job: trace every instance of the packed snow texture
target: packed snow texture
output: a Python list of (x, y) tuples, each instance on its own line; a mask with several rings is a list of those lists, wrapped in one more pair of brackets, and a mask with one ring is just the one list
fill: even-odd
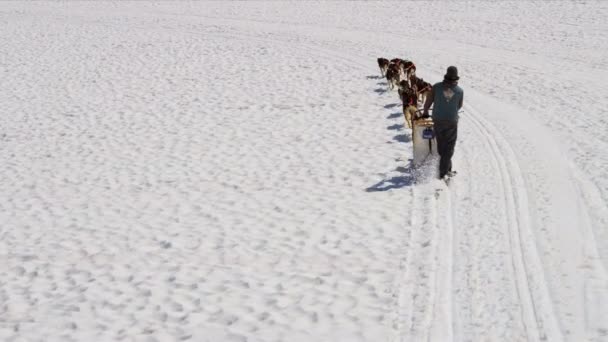
[[(304, 2), (0, 2), (0, 341), (329, 341), (608, 341), (608, 5), (606, 1), (513, 2)], [(411, 134), (404, 124), (396, 91), (388, 91), (376, 63), (377, 56), (415, 60), (419, 77), (438, 82), (449, 64), (458, 66), (465, 95), (454, 164), (459, 173), (449, 188), (429, 177), (413, 178)]]

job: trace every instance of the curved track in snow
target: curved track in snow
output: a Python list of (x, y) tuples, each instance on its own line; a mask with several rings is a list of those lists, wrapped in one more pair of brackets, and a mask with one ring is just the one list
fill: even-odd
[[(499, 249), (507, 256), (504, 260), (477, 260), (478, 265), (489, 262), (495, 263), (490, 266), (495, 268), (497, 278), (503, 281), (507, 280), (499, 290), (505, 291), (506, 297), (495, 294), (484, 294), (488, 298), (501, 298), (500, 305), (519, 313), (518, 319), (505, 323), (518, 325), (519, 336), (502, 336), (498, 325), (481, 333), (490, 335), (495, 334), (497, 339), (528, 340), (560, 340), (551, 303), (547, 308), (541, 303), (548, 299), (546, 283), (542, 277), (542, 267), (536, 254), (535, 239), (530, 229), (530, 218), (527, 195), (521, 172), (513, 149), (497, 130), (481, 117), (480, 113), (474, 109), (473, 104), (465, 108), (467, 121), (471, 123), (471, 139), (479, 139), (479, 143), (473, 143), (486, 148), (466, 151), (475, 158), (475, 169), (489, 162), (489, 167), (484, 169), (484, 174), (496, 176), (495, 188), (475, 189), (470, 192), (465, 192), (464, 197), (483, 195), (475, 202), (480, 203), (494, 197), (496, 200), (495, 205), (488, 205), (491, 211), (496, 221), (489, 226), (497, 230), (498, 234), (488, 234), (489, 239), (480, 242), (481, 245), (492, 246), (493, 250)], [(467, 172), (469, 181), (474, 183), (476, 171), (470, 168)], [(488, 290), (484, 288), (476, 288), (474, 292)], [(492, 271), (481, 275), (486, 278)], [(485, 280), (491, 283), (492, 277)], [(461, 227), (467, 227), (466, 221)], [(484, 177), (481, 173), (476, 177)]]

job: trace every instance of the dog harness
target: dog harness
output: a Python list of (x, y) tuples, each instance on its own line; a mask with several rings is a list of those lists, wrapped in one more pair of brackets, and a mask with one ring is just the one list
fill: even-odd
[(427, 90), (428, 90), (432, 89), (432, 85), (431, 84), (427, 84), (422, 90), (419, 91), (421, 92)]

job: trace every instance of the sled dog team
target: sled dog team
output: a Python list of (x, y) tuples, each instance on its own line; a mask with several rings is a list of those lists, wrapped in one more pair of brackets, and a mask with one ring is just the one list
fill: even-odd
[[(448, 67), (443, 81), (433, 85), (416, 76), (416, 66), (412, 61), (396, 58), (389, 60), (385, 58), (378, 58), (377, 60), (382, 76), (387, 78), (389, 91), (398, 88), (399, 97), (403, 105), (403, 114), (407, 125), (410, 129), (414, 129), (415, 122), (422, 118), (430, 121), (429, 109), (433, 104), (432, 117), (432, 123), (437, 145), (437, 151), (440, 156), (439, 171), (439, 178), (443, 179), (452, 175), (452, 158), (457, 138), (457, 132), (459, 112), (463, 105), (463, 90), (458, 85), (459, 76), (457, 68), (453, 66)], [(419, 100), (424, 106), (422, 113), (418, 109)]]
[(418, 101), (424, 103), (427, 96), (430, 92), (432, 88), (431, 84), (416, 76), (416, 66), (412, 61), (396, 58), (389, 60), (385, 58), (378, 58), (377, 60), (382, 76), (387, 79), (389, 89), (392, 90), (397, 87), (400, 100), (402, 101), (405, 120), (409, 128), (413, 128), (413, 121), (418, 118)]

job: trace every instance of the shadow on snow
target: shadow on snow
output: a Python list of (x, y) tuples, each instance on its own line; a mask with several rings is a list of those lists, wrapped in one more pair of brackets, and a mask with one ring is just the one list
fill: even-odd
[(394, 113), (393, 113), (388, 116), (387, 115), (387, 119), (394, 119), (402, 117), (404, 115), (400, 112), (396, 112)]
[(411, 136), (407, 134), (400, 134), (393, 137), (393, 140), (398, 141), (396, 142), (408, 143), (412, 141)]
[(415, 178), (414, 169), (412, 163), (411, 159), (407, 167), (398, 167), (394, 170), (400, 173), (400, 175), (389, 177), (391, 178), (384, 179), (370, 187), (366, 188), (366, 192), (379, 192), (406, 187), (412, 186), (415, 182)]
[(379, 94), (383, 94), (387, 92), (387, 90), (383, 88), (378, 88), (373, 91)]
[(387, 127), (388, 130), (399, 130), (403, 129), (404, 125), (402, 124), (394, 124), (392, 125)]

